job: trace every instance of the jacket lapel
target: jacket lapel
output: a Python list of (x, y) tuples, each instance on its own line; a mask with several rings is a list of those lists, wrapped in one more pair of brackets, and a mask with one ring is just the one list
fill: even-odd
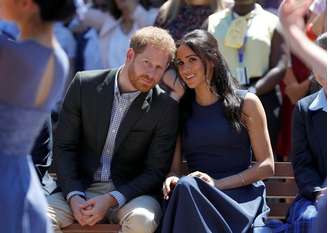
[(115, 77), (117, 70), (112, 70), (107, 76), (104, 81), (97, 86), (98, 99), (97, 102), (98, 107), (96, 107), (97, 111), (96, 117), (97, 125), (97, 151), (99, 155), (101, 155), (106, 139), (110, 123), (112, 109), (114, 97), (114, 83)]
[(131, 129), (135, 124), (143, 115), (145, 113), (149, 111), (152, 99), (153, 91), (154, 90), (151, 90), (147, 93), (143, 93), (139, 95), (131, 105), (126, 115), (122, 121), (119, 128), (115, 142), (115, 144), (114, 153), (115, 153), (128, 134)]

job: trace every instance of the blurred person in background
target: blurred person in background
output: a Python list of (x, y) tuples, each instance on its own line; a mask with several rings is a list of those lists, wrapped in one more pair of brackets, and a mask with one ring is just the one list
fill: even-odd
[(280, 20), (283, 27), (284, 35), (289, 47), (293, 53), (297, 56), (311, 69), (313, 73), (317, 74), (316, 78), (318, 82), (318, 77), (324, 81), (327, 79), (327, 64), (328, 56), (327, 51), (320, 47), (314, 43), (309, 39), (304, 31), (305, 27), (304, 16), (305, 13), (308, 9), (313, 0), (304, 0), (301, 4), (295, 0), (284, 0), (281, 5), (280, 10)]
[(0, 219), (1, 231), (8, 233), (23, 233), (27, 232), (40, 233), (51, 233), (51, 227), (45, 214), (47, 205), (29, 155), (36, 137), (63, 92), (65, 82), (68, 72), (68, 60), (64, 52), (60, 47), (53, 32), (53, 22), (66, 19), (73, 15), (75, 8), (73, 0), (56, 0), (52, 1), (30, 0), (0, 0), (0, 17), (6, 20), (14, 21), (18, 25), (20, 32), (18, 41), (9, 40), (4, 36), (0, 35), (0, 154), (1, 187), (0, 198), (0, 208), (4, 211)]
[[(52, 178), (48, 173), (52, 161), (51, 144), (51, 139), (52, 125), (56, 120), (56, 115), (60, 107), (60, 102), (62, 98), (59, 98), (56, 107), (52, 111), (53, 121), (51, 122), (50, 116), (47, 120), (35, 141), (34, 145), (31, 151), (31, 155), (33, 163), (35, 167), (41, 183), (43, 190), (45, 194), (49, 194), (56, 187), (54, 182)], [(75, 40), (70, 31), (66, 28), (62, 22), (56, 22), (54, 25), (53, 30), (57, 40), (69, 59), (70, 69), (68, 77), (66, 81), (65, 89), (71, 80), (72, 74), (72, 67), (74, 64), (76, 45)], [(19, 39), (19, 29), (14, 22), (2, 20), (0, 18), (0, 33), (6, 36), (10, 39), (15, 40)]]
[(60, 45), (65, 52), (69, 60), (69, 76), (66, 83), (66, 89), (69, 84), (71, 81), (75, 73), (74, 71), (76, 52), (77, 48), (77, 44), (72, 32), (67, 28), (64, 22), (56, 22), (54, 26), (54, 31), (56, 38), (58, 41)]
[(99, 39), (100, 58), (101, 60), (102, 68), (114, 68), (118, 67), (124, 63), (126, 51), (128, 50), (129, 42), (131, 35), (137, 30), (146, 26), (153, 25), (158, 11), (154, 8), (145, 9), (139, 2), (139, 0), (129, 0), (101, 1), (93, 2), (98, 9), (89, 6), (80, 1), (79, 13), (78, 19), (83, 26), (95, 28), (97, 31)]
[[(281, 116), (281, 121), (276, 148), (276, 155), (279, 160), (291, 160), (291, 136), (292, 112), (297, 101), (309, 94), (316, 92), (321, 87), (313, 80), (313, 76), (310, 69), (292, 52), (288, 50), (289, 56), (289, 64), (285, 75), (283, 79), (280, 83), (280, 88), (282, 97)], [(306, 24), (305, 28), (305, 32), (308, 38), (312, 41), (316, 39), (318, 35), (326, 31), (326, 6), (322, 7), (322, 3), (326, 2), (326, 0), (322, 1), (314, 1), (306, 12), (303, 17)]]
[(257, 4), (258, 3), (266, 10), (276, 15), (278, 15), (278, 9), (280, 4), (282, 0), (257, 0)]
[(220, 50), (227, 63), (232, 74), (237, 80), (240, 86), (259, 96), (266, 113), (271, 143), (273, 147), (275, 146), (280, 122), (279, 116), (280, 106), (280, 101), (278, 97), (277, 85), (284, 76), (286, 67), (286, 58), (283, 49), (283, 39), (277, 29), (278, 23), (278, 17), (271, 13), (265, 10), (253, 0), (236, 0), (233, 8), (224, 10), (211, 15), (208, 20), (207, 26), (207, 30), (214, 35), (218, 42)]
[[(222, 0), (168, 0), (160, 9), (154, 25), (162, 28), (168, 30), (175, 40), (176, 41), (180, 39), (187, 33), (195, 29), (200, 29), (208, 16), (217, 11), (223, 9), (223, 5)], [(171, 97), (177, 101), (180, 99), (184, 92), (184, 88), (182, 82), (177, 78), (177, 74), (173, 64), (171, 66), (165, 74), (160, 84), (163, 88), (171, 93)]]
[(19, 29), (18, 29), (16, 24), (12, 22), (10, 22), (3, 20), (0, 17), (0, 34), (4, 35), (11, 39), (16, 40), (19, 35)]
[[(314, 76), (319, 83), (321, 87), (319, 91), (302, 99), (297, 102), (294, 110), (293, 119), (292, 144), (292, 161), (295, 179), (299, 192), (299, 194), (294, 201), (288, 212), (287, 223), (291, 229), (296, 229), (300, 226), (309, 230), (306, 232), (312, 232), (315, 226), (315, 222), (318, 213), (317, 208), (317, 202), (323, 195), (326, 191), (327, 187), (325, 182), (327, 178), (327, 100), (327, 84), (325, 79), (318, 74), (314, 72)], [(327, 34), (318, 37), (317, 43), (320, 47), (327, 50)]]
[[(321, 88), (313, 79), (313, 75), (311, 75), (311, 70), (292, 52), (290, 52), (290, 65), (283, 80), (280, 84), (282, 96), (282, 105), (280, 130), (277, 142), (276, 153), (279, 158), (286, 160), (290, 157), (291, 143), (291, 128), (292, 112), (295, 104), (298, 100), (307, 95), (315, 92)], [(315, 0), (307, 10), (303, 17), (306, 24), (305, 29), (304, 29), (308, 38), (313, 41), (321, 34), (327, 31), (326, 24), (326, 17), (327, 13), (326, 4), (326, 0)]]
[[(68, 24), (68, 28), (71, 30), (76, 41), (76, 51), (74, 63), (74, 73), (81, 71), (88, 70), (102, 69), (103, 67), (101, 59), (101, 55), (99, 37), (97, 29), (80, 23), (79, 18), (80, 17), (76, 17)], [(82, 13), (86, 6), (106, 12), (108, 12), (109, 8), (109, 2), (111, 1), (103, 0), (88, 1), (86, 0), (77, 0), (76, 2), (78, 11), (78, 15)], [(114, 13), (117, 11), (113, 11)]]
[(159, 9), (166, 1), (167, 0), (140, 0), (140, 4), (147, 9), (151, 8), (155, 9)]
[(313, 85), (311, 71), (305, 64), (292, 53), (290, 53), (289, 60), (289, 64), (285, 75), (283, 79), (280, 83), (280, 87), (282, 100), (281, 111), (281, 119), (275, 152), (278, 161), (284, 161), (291, 160), (291, 139), (292, 117), (292, 113), (295, 105), (298, 100), (305, 96), (309, 94), (311, 90)]
[(314, 0), (311, 4), (309, 8), (310, 12), (311, 12), (311, 16), (316, 17), (314, 16), (318, 16), (325, 12), (327, 9), (327, 0)]
[(306, 0), (301, 2), (293, 0), (284, 0), (281, 5), (279, 11), (280, 20), (284, 31), (284, 35), (289, 46), (294, 53), (311, 68), (315, 78), (322, 87), (319, 91), (298, 101), (295, 108), (293, 118), (293, 142), (292, 146), (293, 166), (295, 175), (295, 179), (299, 189), (299, 193), (289, 210), (288, 214), (287, 223), (274, 226), (274, 232), (281, 232), (285, 233), (294, 232), (311, 232), (319, 233), (327, 231), (327, 190), (326, 186), (327, 168), (327, 66), (328, 54), (326, 50), (327, 46), (327, 34), (318, 37), (316, 45), (309, 39), (304, 31), (305, 27), (304, 16), (313, 0)]
[(195, 29), (200, 29), (207, 17), (217, 11), (222, 9), (223, 5), (221, 0), (168, 0), (160, 9), (159, 13), (157, 17), (154, 25), (162, 28), (168, 30), (175, 40), (179, 40), (187, 33)]
[(80, 27), (70, 26), (70, 28), (73, 33), (74, 37), (76, 41), (76, 51), (74, 63), (74, 71), (77, 72), (87, 70), (103, 69), (103, 66), (101, 61), (101, 57), (99, 37), (98, 33), (96, 29), (92, 27)]
[[(327, 183), (326, 185), (327, 173), (327, 86), (326, 79), (322, 77), (318, 74), (314, 73), (315, 79), (319, 82), (321, 89), (313, 94), (303, 98), (296, 103), (293, 116), (292, 139), (292, 151), (291, 156), (295, 179), (299, 192), (288, 211), (286, 224), (277, 223), (271, 227), (278, 233), (306, 232), (313, 233), (326, 232), (326, 218), (318, 220), (319, 214), (319, 208), (321, 208), (321, 215), (326, 216), (326, 208), (327, 204), (326, 199)], [(322, 49), (327, 49), (327, 35), (324, 34), (317, 39), (318, 44)], [(316, 232), (315, 228), (322, 228)]]
[(308, 10), (308, 16), (309, 18), (307, 23), (306, 21), (306, 32), (310, 39), (314, 41), (318, 36), (327, 31), (327, 0), (316, 0), (314, 1), (313, 1)]

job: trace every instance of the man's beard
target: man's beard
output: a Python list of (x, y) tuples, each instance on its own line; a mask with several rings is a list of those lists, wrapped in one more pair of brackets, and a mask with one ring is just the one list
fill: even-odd
[(135, 71), (134, 64), (133, 62), (128, 68), (128, 77), (132, 86), (139, 91), (143, 92), (147, 92), (154, 87), (152, 86), (154, 85), (146, 85), (139, 81), (143, 79), (147, 81), (151, 80), (148, 75), (145, 74), (137, 75)]

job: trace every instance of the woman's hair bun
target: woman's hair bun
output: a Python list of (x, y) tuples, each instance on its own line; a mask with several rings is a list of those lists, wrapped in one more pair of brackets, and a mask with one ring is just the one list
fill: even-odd
[(62, 21), (68, 19), (74, 15), (76, 11), (75, 2), (74, 0), (34, 0), (34, 2), (38, 5), (40, 9), (40, 13), (42, 20), (47, 21), (53, 22), (54, 21)]

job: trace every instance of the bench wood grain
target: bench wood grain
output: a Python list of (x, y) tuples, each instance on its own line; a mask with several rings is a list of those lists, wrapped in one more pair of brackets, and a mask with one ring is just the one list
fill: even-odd
[(119, 232), (120, 228), (120, 225), (118, 224), (98, 224), (94, 226), (90, 227), (91, 226), (85, 226), (83, 227), (78, 224), (73, 224), (68, 227), (64, 229), (63, 230), (64, 233), (115, 233)]

